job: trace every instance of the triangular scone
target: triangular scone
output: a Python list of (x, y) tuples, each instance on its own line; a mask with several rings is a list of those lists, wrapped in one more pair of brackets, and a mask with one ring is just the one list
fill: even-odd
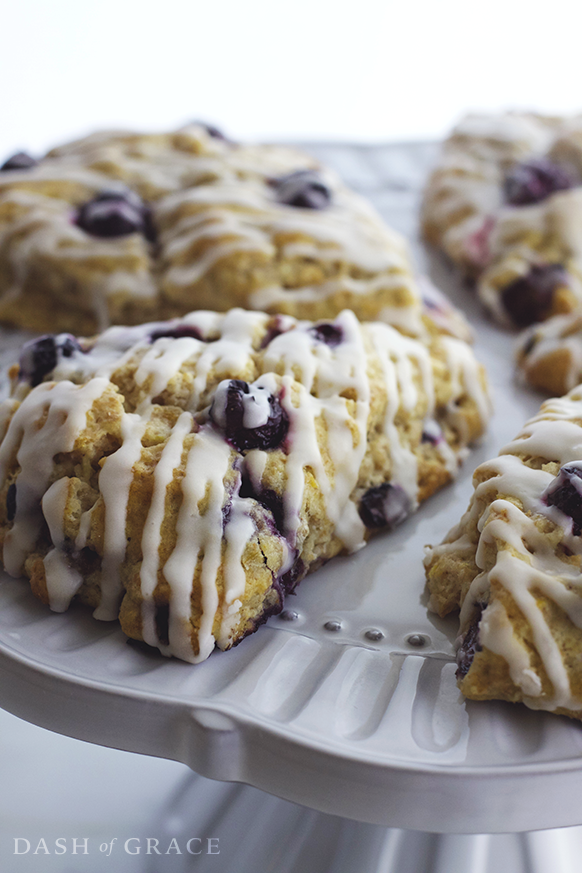
[(176, 321), (110, 330), (92, 340), (77, 340), (70, 335), (46, 336), (27, 345), (14, 372), (13, 398), (5, 403), (0, 454), (0, 531), (3, 564), (10, 575), (28, 575), (35, 593), (57, 611), (65, 610), (74, 597), (92, 606), (98, 619), (118, 618), (126, 634), (188, 661), (203, 661), (216, 645), (228, 649), (281, 607), (302, 577), (338, 553), (359, 550), (373, 532), (393, 527), (454, 476), (467, 444), (483, 432), (489, 412), (484, 375), (468, 344), (451, 337), (437, 337), (426, 345), (380, 323), (360, 323), (350, 310), (331, 321), (315, 323), (235, 309), (225, 314), (198, 311)]
[(460, 122), (445, 142), (440, 159), (427, 184), (423, 209), (423, 227), (426, 238), (445, 252), (469, 277), (474, 278), (479, 298), (496, 320), (508, 326), (525, 327), (554, 315), (568, 312), (582, 303), (582, 116), (557, 118), (522, 112), (470, 115)]
[(479, 466), (474, 475), (475, 491), (467, 512), (441, 545), (428, 549), (426, 564), (432, 608), (442, 615), (461, 608), (457, 660), (460, 689), (471, 699), (499, 699), (524, 703), (532, 709), (543, 709), (582, 719), (582, 386), (565, 396), (549, 400), (498, 457)]
[(19, 156), (0, 167), (0, 322), (39, 331), (66, 331), (88, 335), (113, 324), (131, 324), (180, 316), (195, 309), (229, 310), (235, 306), (311, 319), (332, 318), (347, 307), (363, 320), (382, 320), (413, 336), (467, 329), (457, 316), (443, 324), (442, 314), (425, 298), (413, 270), (407, 243), (401, 235), (389, 228), (367, 200), (344, 185), (336, 174), (297, 149), (264, 145), (245, 145), (228, 141), (214, 129), (195, 122), (176, 132), (153, 134), (103, 132), (56, 149), (38, 161)]

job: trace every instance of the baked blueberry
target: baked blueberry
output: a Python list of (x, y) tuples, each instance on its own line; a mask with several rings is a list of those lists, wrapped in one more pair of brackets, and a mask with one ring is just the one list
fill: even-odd
[(537, 158), (517, 165), (511, 169), (505, 179), (504, 186), (505, 201), (513, 205), (527, 205), (540, 202), (556, 191), (569, 189), (575, 184), (571, 175), (564, 169), (546, 158)]
[(272, 183), (276, 189), (277, 202), (291, 206), (312, 209), (324, 209), (330, 205), (332, 196), (329, 188), (323, 181), (319, 173), (312, 170), (300, 170), (276, 179)]
[(227, 137), (223, 133), (220, 129), (213, 125), (207, 123), (196, 119), (190, 122), (192, 125), (196, 125), (202, 127), (210, 137), (226, 141), (228, 141)]
[(157, 637), (161, 644), (165, 645), (169, 645), (169, 628), (170, 608), (169, 604), (164, 604), (162, 605), (156, 605), (155, 614), (155, 624)]
[(16, 483), (11, 483), (7, 490), (6, 501), (6, 514), (8, 522), (14, 519), (16, 512)]
[(323, 343), (331, 347), (335, 347), (341, 343), (343, 339), (343, 332), (341, 328), (331, 323), (320, 323), (309, 329), (309, 333), (318, 341)]
[(482, 647), (479, 642), (479, 626), (484, 607), (480, 604), (476, 604), (477, 611), (475, 616), (468, 629), (464, 635), (456, 654), (457, 668), (456, 675), (458, 679), (463, 678), (468, 672), (471, 666), (476, 652), (481, 651)]
[(410, 514), (411, 508), (410, 498), (400, 486), (384, 483), (382, 485), (373, 487), (366, 491), (362, 497), (359, 508), (359, 515), (366, 527), (370, 529), (386, 528), (391, 529), (400, 523)]
[(286, 437), (288, 426), (288, 419), (278, 400), (265, 387), (250, 384), (241, 380), (225, 380), (218, 385), (210, 411), (210, 418), (223, 433), (228, 441), (239, 451), (256, 448), (265, 450), (280, 446)]
[(180, 324), (173, 328), (168, 327), (167, 329), (161, 328), (155, 331), (150, 335), (150, 339), (153, 344), (157, 339), (166, 337), (176, 339), (184, 337), (190, 337), (202, 341), (204, 341), (200, 331), (195, 326), (184, 324)]
[(5, 161), (0, 167), (0, 171), (23, 170), (28, 169), (37, 165), (38, 161), (31, 156), (24, 152), (20, 152), (15, 154)]
[(56, 367), (60, 357), (70, 357), (77, 351), (82, 349), (77, 339), (68, 333), (58, 335), (44, 335), (27, 343), (23, 346), (19, 361), (20, 370), (19, 375), (20, 380), (28, 382), (32, 388), (41, 383)]
[(91, 235), (104, 238), (123, 236), (138, 232), (142, 234), (150, 241), (154, 241), (155, 233), (149, 209), (134, 192), (127, 190), (104, 190), (81, 206), (78, 212), (76, 220), (77, 225)]
[(555, 290), (559, 287), (569, 284), (568, 275), (562, 266), (555, 264), (547, 264), (538, 266), (534, 265), (526, 275), (518, 278), (504, 288), (501, 295), (502, 303), (515, 325), (519, 327), (525, 327), (537, 322), (545, 320), (551, 313)]
[(573, 462), (563, 466), (558, 475), (546, 490), (542, 499), (549, 506), (553, 506), (572, 519), (572, 531), (575, 536), (580, 536), (582, 529), (582, 462)]

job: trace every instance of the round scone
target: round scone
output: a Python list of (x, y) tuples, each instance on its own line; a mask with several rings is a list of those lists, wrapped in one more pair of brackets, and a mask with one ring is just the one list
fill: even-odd
[(116, 323), (131, 324), (178, 316), (202, 307), (224, 312), (235, 306), (313, 319), (333, 317), (348, 307), (362, 319), (387, 321), (413, 337), (442, 330), (424, 304), (403, 237), (388, 228), (367, 200), (346, 188), (335, 174), (298, 150), (276, 146), (235, 144), (200, 123), (169, 134), (99, 133), (54, 150), (39, 162), (19, 154), (0, 167), (0, 322), (40, 331), (69, 331), (86, 335)]
[(526, 381), (534, 387), (550, 395), (560, 396), (572, 389), (582, 382), (582, 310), (578, 309), (566, 315), (555, 316), (540, 324), (536, 324), (524, 331), (518, 342), (516, 356), (518, 365)]
[(444, 145), (440, 162), (429, 180), (423, 206), (423, 227), (426, 238), (440, 248), (470, 277), (475, 279), (478, 295), (485, 306), (498, 321), (509, 326), (524, 327), (557, 314), (569, 312), (582, 303), (582, 117), (558, 118), (516, 112), (493, 116), (479, 115), (468, 116), (455, 129)]
[(478, 466), (474, 476), (475, 490), (468, 511), (442, 544), (428, 550), (426, 561), (431, 607), (441, 615), (460, 608), (460, 632), (457, 657), (459, 687), (467, 697), (478, 700), (501, 699), (582, 719), (582, 389), (578, 387), (564, 397), (548, 400), (497, 458)]
[(34, 593), (55, 610), (65, 610), (73, 598), (91, 605), (98, 619), (119, 619), (126, 634), (188, 661), (203, 661), (216, 645), (227, 650), (276, 611), (303, 576), (340, 552), (360, 549), (374, 531), (392, 528), (454, 475), (466, 446), (483, 432), (489, 412), (484, 375), (468, 344), (451, 337), (438, 337), (425, 344), (381, 323), (360, 323), (350, 310), (330, 321), (310, 322), (234, 309), (223, 315), (203, 310), (175, 320), (134, 327), (112, 327), (92, 340), (78, 340), (67, 334), (40, 337), (24, 347), (0, 421), (0, 535), (3, 565), (12, 576), (28, 575)]

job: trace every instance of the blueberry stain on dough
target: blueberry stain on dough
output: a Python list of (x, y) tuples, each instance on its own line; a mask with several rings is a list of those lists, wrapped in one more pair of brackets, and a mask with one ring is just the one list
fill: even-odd
[(24, 152), (20, 152), (13, 155), (4, 162), (0, 167), (0, 171), (13, 171), (30, 169), (39, 163), (35, 158)]
[(526, 275), (517, 278), (502, 290), (501, 299), (505, 309), (517, 327), (526, 327), (537, 322), (544, 320), (551, 314), (556, 289), (568, 285), (568, 275), (562, 266), (554, 264), (534, 265)]
[(544, 493), (542, 500), (549, 506), (554, 506), (572, 520), (572, 531), (575, 536), (580, 536), (582, 529), (582, 462), (578, 463), (573, 462), (563, 466), (555, 479)]
[(382, 528), (391, 529), (403, 521), (411, 513), (411, 504), (408, 496), (403, 489), (396, 485), (385, 483), (379, 486), (372, 487), (362, 496), (359, 508), (359, 516), (368, 529), (378, 529)]
[(574, 181), (571, 175), (563, 168), (546, 158), (537, 158), (518, 164), (510, 170), (505, 179), (504, 186), (505, 200), (512, 205), (528, 205), (540, 202), (555, 192), (573, 187)]
[(290, 206), (318, 210), (324, 209), (330, 205), (332, 197), (330, 189), (321, 178), (320, 174), (312, 170), (300, 170), (276, 179), (272, 183), (276, 189), (277, 202)]

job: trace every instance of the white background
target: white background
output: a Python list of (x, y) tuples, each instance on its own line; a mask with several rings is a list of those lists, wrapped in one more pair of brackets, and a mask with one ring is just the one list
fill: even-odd
[(3, 4), (0, 27), (2, 49), (0, 55), (0, 156), (23, 148), (38, 154), (50, 146), (98, 127), (172, 128), (194, 117), (216, 122), (235, 138), (376, 141), (440, 138), (465, 109), (535, 108), (556, 113), (580, 110), (580, 44), (582, 5), (572, 0), (399, 0), (243, 0), (15, 0)]

